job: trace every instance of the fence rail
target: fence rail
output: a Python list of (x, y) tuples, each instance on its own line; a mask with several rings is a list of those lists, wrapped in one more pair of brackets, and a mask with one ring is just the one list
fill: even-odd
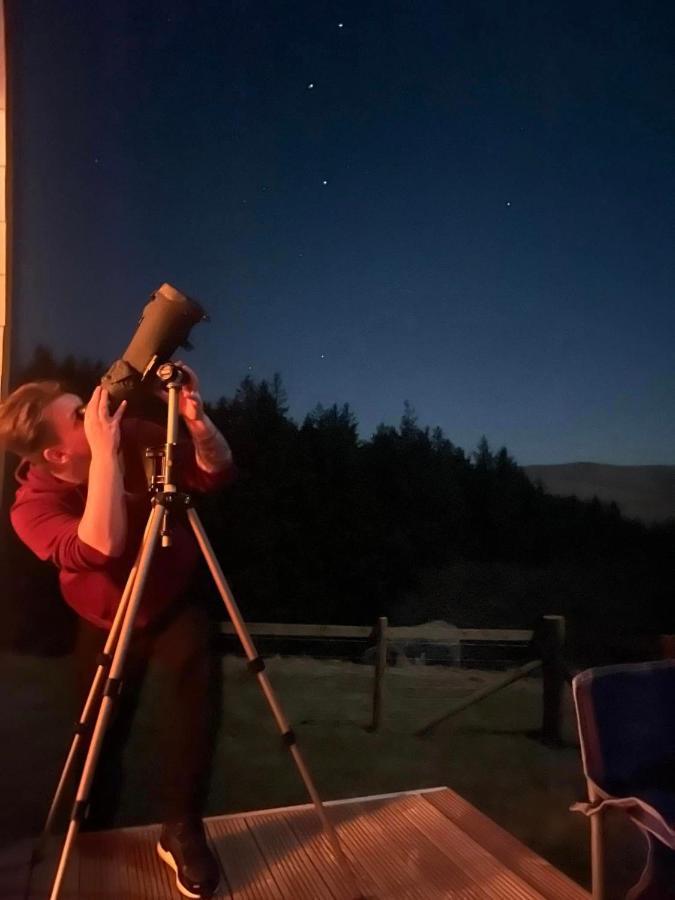
[[(376, 626), (361, 626), (272, 623), (246, 623), (251, 636), (287, 638), (325, 639), (367, 639), (373, 636)], [(468, 628), (453, 631), (461, 642), (528, 643), (533, 635), (533, 630), (515, 629), (476, 629)], [(391, 640), (422, 639), (443, 643), (447, 641), (447, 635), (440, 638), (428, 624), (419, 626), (388, 626), (388, 634)], [(223, 622), (221, 626), (221, 634), (234, 635), (235, 631), (231, 623)]]
[[(523, 629), (464, 628), (444, 628), (432, 622), (416, 626), (387, 626), (389, 662), (399, 656), (420, 660), (423, 654), (425, 663), (456, 664), (465, 668), (506, 669), (525, 662), (534, 631)], [(311, 656), (335, 658), (364, 662), (368, 648), (373, 648), (377, 638), (377, 625), (348, 625), (258, 622), (247, 624), (251, 635), (260, 642), (263, 653), (277, 652), (286, 655), (306, 654)], [(222, 650), (233, 648), (236, 652), (234, 629), (230, 623), (221, 623)], [(448, 647), (454, 647), (452, 658), (448, 658)]]

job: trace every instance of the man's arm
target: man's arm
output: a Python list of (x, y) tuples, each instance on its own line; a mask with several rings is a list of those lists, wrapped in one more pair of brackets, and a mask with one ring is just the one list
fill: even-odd
[(184, 420), (193, 442), (195, 449), (195, 457), (198, 467), (209, 474), (217, 473), (230, 468), (233, 464), (232, 452), (226, 440), (209, 417), (203, 412), (201, 418), (190, 420)]
[(91, 450), (87, 497), (85, 508), (77, 530), (78, 537), (86, 544), (108, 557), (119, 557), (125, 549), (127, 529), (126, 508), (123, 475), (119, 451), (120, 429), (119, 423), (126, 405), (124, 400), (112, 417), (108, 410), (108, 392), (99, 386), (95, 390), (85, 412), (84, 427)]
[(39, 494), (26, 500), (21, 498), (14, 504), (10, 513), (11, 522), (16, 533), (26, 546), (42, 560), (50, 560), (61, 570), (82, 572), (100, 568), (105, 566), (109, 558), (81, 539), (77, 533), (82, 515), (76, 515), (70, 507), (55, 500), (52, 494)]
[(209, 417), (205, 414), (198, 378), (195, 372), (183, 362), (176, 362), (188, 377), (187, 382), (182, 385), (179, 396), (179, 411), (192, 439), (195, 449), (195, 456), (198, 467), (207, 474), (222, 473), (233, 469), (233, 459), (231, 450), (226, 440)]

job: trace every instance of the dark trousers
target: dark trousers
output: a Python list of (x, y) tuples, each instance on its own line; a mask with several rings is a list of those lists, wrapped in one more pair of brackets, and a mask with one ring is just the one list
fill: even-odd
[[(166, 708), (153, 711), (153, 718), (159, 723), (154, 744), (150, 749), (153, 761), (152, 776), (159, 778), (163, 808), (159, 812), (165, 822), (179, 821), (202, 815), (210, 778), (212, 760), (221, 715), (222, 669), (213, 638), (213, 625), (206, 611), (196, 603), (186, 599), (175, 605), (154, 624), (134, 632), (123, 672), (123, 686), (104, 740), (90, 794), (90, 806), (85, 829), (108, 828), (114, 826), (123, 786), (123, 755), (132, 726), (150, 659), (163, 683)], [(76, 676), (83, 704), (95, 675), (97, 654), (103, 649), (107, 633), (81, 620), (75, 651)]]

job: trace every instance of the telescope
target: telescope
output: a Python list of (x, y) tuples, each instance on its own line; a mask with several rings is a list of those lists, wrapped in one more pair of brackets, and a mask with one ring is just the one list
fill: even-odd
[(130, 405), (151, 395), (152, 389), (159, 384), (156, 374), (158, 367), (169, 360), (179, 346), (192, 350), (188, 337), (193, 326), (209, 318), (200, 304), (169, 284), (164, 282), (151, 296), (143, 311), (131, 341), (121, 357), (112, 364), (101, 380), (101, 385), (109, 391), (111, 409), (116, 408), (125, 398)]

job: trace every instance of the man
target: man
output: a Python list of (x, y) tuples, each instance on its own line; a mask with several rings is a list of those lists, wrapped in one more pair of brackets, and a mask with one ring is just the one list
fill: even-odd
[[(25, 383), (0, 404), (0, 443), (22, 458), (16, 474), (19, 485), (10, 516), (17, 535), (39, 558), (57, 565), (62, 596), (80, 617), (75, 655), (80, 697), (85, 698), (148, 519), (150, 502), (143, 458), (145, 447), (164, 443), (165, 429), (139, 419), (125, 418), (125, 401), (111, 415), (107, 390), (97, 386), (85, 409), (79, 396), (65, 392), (56, 381)], [(161, 745), (152, 749), (163, 770), (164, 823), (157, 851), (175, 871), (177, 888), (187, 897), (210, 897), (217, 887), (220, 870), (207, 844), (201, 820), (220, 712), (220, 667), (211, 645), (211, 626), (206, 611), (190, 593), (190, 581), (199, 553), (191, 528), (178, 514), (171, 514), (171, 548), (156, 547), (123, 672), (124, 686), (102, 749), (91, 793), (87, 827), (111, 827), (119, 798), (122, 779), (121, 759), (150, 657), (156, 662), (169, 693)], [(177, 445), (175, 472), (178, 485), (192, 491), (211, 491), (231, 481), (235, 470), (229, 445), (205, 413), (195, 372), (178, 362), (187, 377), (179, 396), (179, 411), (188, 436)]]

